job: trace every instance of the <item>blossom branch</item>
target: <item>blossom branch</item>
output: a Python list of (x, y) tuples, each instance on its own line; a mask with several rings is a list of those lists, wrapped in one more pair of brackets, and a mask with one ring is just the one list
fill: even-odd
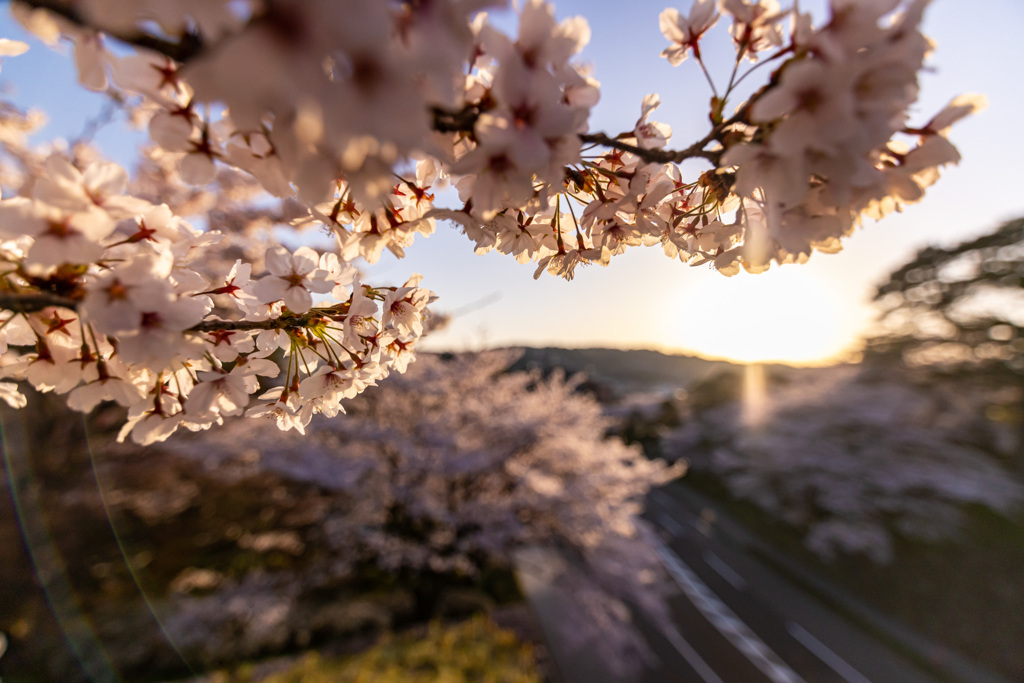
[[(721, 97), (713, 97), (705, 136), (682, 149), (671, 149), (672, 127), (650, 117), (662, 99), (647, 94), (635, 124), (615, 135), (585, 130), (600, 84), (571, 62), (590, 37), (584, 20), (553, 23), (554, 9), (544, 0), (523, 5), (518, 38), (473, 18), (472, 3), (450, 3), (443, 16), (395, 3), (262, 0), (243, 12), (233, 3), (96, 0), (10, 0), (15, 12), (50, 11), (38, 32), (63, 31), (75, 45), (74, 57), (82, 86), (114, 95), (114, 104), (86, 126), (73, 153), (31, 152), (26, 139), (38, 121), (0, 103), (5, 158), (18, 165), (19, 196), (0, 200), (0, 233), (10, 277), (0, 288), (0, 344), (5, 347), (4, 376), (68, 396), (68, 406), (86, 412), (105, 399), (120, 402), (131, 416), (119, 435), (145, 445), (166, 438), (182, 424), (203, 430), (233, 415), (273, 418), (281, 429), (303, 431), (313, 414), (341, 413), (340, 401), (409, 366), (416, 341), (429, 329), (427, 306), (434, 297), (414, 275), (402, 287), (374, 288), (358, 283), (353, 257), (376, 263), (385, 248), (401, 258), (416, 236), (431, 234), (438, 218), (457, 223), (480, 254), (494, 249), (569, 280), (580, 265), (605, 264), (629, 247), (660, 245), (667, 257), (695, 265), (710, 263), (724, 275), (802, 260), (816, 250), (833, 249), (863, 215), (877, 218), (917, 198), (959, 154), (944, 136), (950, 125), (984, 105), (980, 96), (958, 97), (920, 129), (904, 127), (929, 43), (917, 30), (919, 11), (895, 25), (884, 21), (886, 3), (849, 20), (857, 26), (813, 28), (810, 16), (798, 15), (800, 29), (787, 39), (768, 0), (737, 4), (698, 0), (687, 18), (667, 9), (658, 22), (672, 45), (662, 53), (674, 66), (682, 61), (723, 12), (733, 16), (738, 67)], [(141, 107), (156, 147), (131, 197), (127, 170), (95, 159), (87, 142), (122, 103)], [(269, 273), (252, 279), (258, 257), (241, 239), (269, 223), (324, 227), (339, 239), (335, 253), (270, 245), (261, 261)], [(763, 63), (786, 59), (731, 117), (725, 112), (742, 60), (775, 50)], [(282, 370), (263, 353), (275, 348), (286, 356), (286, 382), (249, 405), (260, 376), (276, 377)], [(458, 177), (461, 209), (437, 209), (433, 186)], [(713, 166), (690, 183), (677, 163), (702, 158)], [(888, 140), (898, 133), (919, 133), (917, 146), (897, 149)], [(0, 400), (25, 405), (12, 382), (0, 382)], [(107, 50), (114, 41), (141, 49), (125, 58)], [(28, 44), (5, 40), (0, 56), (18, 55)], [(268, 214), (262, 189), (282, 201), (280, 213)], [(314, 308), (314, 301), (328, 293), (347, 302)], [(184, 217), (204, 213), (207, 230), (196, 230)], [(450, 108), (436, 98), (457, 82)]]
[(76, 310), (78, 303), (75, 299), (48, 293), (2, 293), (0, 297), (0, 310), (7, 310), (16, 313), (31, 313), (40, 311), (53, 306)]
[[(304, 315), (286, 315), (278, 318), (258, 321), (240, 320), (206, 320), (184, 331), (188, 332), (201, 333), (219, 331), (243, 331), (293, 329), (310, 327), (325, 317), (336, 315), (339, 311), (333, 310), (314, 309)], [(0, 293), (0, 309), (22, 314), (39, 312), (49, 307), (59, 307), (77, 311), (79, 302), (73, 298), (47, 293)]]
[[(705, 150), (706, 145), (716, 138), (726, 124), (721, 124), (713, 129), (706, 137), (683, 150), (665, 150), (645, 148), (622, 141), (619, 137), (612, 137), (603, 132), (579, 134), (579, 140), (584, 143), (597, 144), (634, 154), (647, 163), (677, 163), (694, 158), (704, 158), (716, 165), (722, 153), (716, 150)], [(467, 105), (461, 109), (454, 111), (435, 106), (430, 108), (433, 130), (443, 133), (465, 132), (472, 133), (476, 122), (482, 112), (478, 105)], [(726, 123), (733, 123), (735, 118)]]
[(273, 319), (255, 321), (243, 320), (239, 321), (225, 320), (206, 320), (184, 331), (200, 333), (220, 331), (284, 330), (310, 327), (327, 317), (335, 316), (338, 311), (329, 311), (314, 310), (302, 315), (288, 315)]
[(705, 150), (704, 146), (712, 140), (719, 129), (718, 127), (711, 134), (683, 150), (665, 150), (645, 148), (613, 138), (602, 132), (583, 134), (579, 135), (580, 140), (585, 143), (598, 144), (634, 154), (648, 163), (678, 163), (693, 158), (705, 158), (713, 164), (717, 164), (722, 151), (714, 150)]
[[(205, 47), (198, 33), (186, 32), (175, 41), (165, 39), (143, 32), (120, 33), (104, 29), (104, 33), (121, 42), (162, 54), (178, 62), (183, 63), (197, 56)], [(35, 9), (43, 9), (59, 16), (77, 27), (93, 30), (100, 30), (90, 22), (76, 6), (59, 0), (13, 0), (11, 2)]]
[[(702, 140), (683, 150), (660, 150), (640, 147), (609, 136), (603, 132), (579, 134), (581, 142), (597, 144), (634, 154), (647, 163), (678, 163), (693, 158), (703, 158), (716, 165), (722, 152), (705, 150), (706, 144), (712, 140), (721, 128), (720, 126)], [(121, 42), (159, 53), (179, 63), (185, 63), (199, 54), (205, 48), (201, 36), (195, 32), (186, 32), (176, 42), (142, 32), (124, 33), (103, 29), (104, 33)], [(471, 132), (481, 113), (480, 107), (476, 105), (468, 105), (457, 111), (450, 111), (438, 106), (430, 106), (431, 128), (440, 133)], [(47, 10), (81, 28), (101, 30), (89, 22), (79, 9), (60, 0), (11, 0), (29, 7)]]
[(480, 107), (475, 105), (467, 105), (457, 111), (450, 111), (438, 106), (433, 106), (429, 109), (432, 116), (432, 130), (443, 133), (466, 132), (472, 132), (474, 125), (481, 113)]

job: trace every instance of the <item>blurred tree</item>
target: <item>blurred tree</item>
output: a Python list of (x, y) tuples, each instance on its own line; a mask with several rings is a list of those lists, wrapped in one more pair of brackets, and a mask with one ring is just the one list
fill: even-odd
[(888, 280), (877, 289), (875, 299), (883, 309), (880, 334), (869, 340), (868, 349), (873, 355), (899, 353), (912, 365), (927, 365), (951, 368), (987, 367), (1024, 374), (1024, 220), (1019, 218), (1004, 225), (994, 232), (947, 249), (931, 247), (921, 250), (914, 259), (891, 274)]
[[(997, 384), (1007, 384), (1015, 396), (1002, 405), (993, 407), (989, 414), (993, 419), (1017, 422), (1020, 428), (1019, 445), (1024, 447), (1024, 217), (1003, 225), (993, 232), (950, 248), (929, 247), (920, 251), (914, 259), (891, 274), (888, 280), (878, 288), (875, 298), (882, 309), (878, 332), (867, 344), (868, 359), (878, 361), (887, 358), (901, 361), (912, 367), (925, 367), (938, 372), (984, 374)], [(1016, 464), (1018, 471), (1024, 472), (1023, 453)]]
[(209, 463), (247, 451), (258, 452), (259, 468), (328, 489), (344, 509), (322, 520), (329, 546), (352, 575), (385, 575), (413, 587), (419, 616), (433, 616), (444, 587), (465, 578), (487, 579), (510, 569), (519, 550), (538, 547), (555, 551), (564, 567), (551, 567), (554, 582), (569, 595), (573, 606), (563, 617), (575, 645), (600, 647), (610, 666), (631, 667), (642, 661), (646, 646), (629, 624), (631, 604), (653, 619), (668, 618), (659, 585), (660, 563), (643, 536), (650, 531), (639, 515), (648, 489), (679, 477), (684, 467), (646, 458), (641, 449), (604, 436), (611, 425), (597, 401), (578, 388), (583, 379), (558, 373), (508, 372), (519, 354), (515, 351), (495, 351), (478, 354), (421, 355), (405, 374), (394, 374), (376, 390), (350, 400), (345, 420), (312, 420), (300, 449), (292, 436), (265, 422), (235, 421), (201, 435), (203, 449), (181, 441)]

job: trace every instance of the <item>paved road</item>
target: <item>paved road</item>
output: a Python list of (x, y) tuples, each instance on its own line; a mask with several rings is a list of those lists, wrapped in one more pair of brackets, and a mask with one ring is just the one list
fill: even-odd
[(669, 600), (675, 628), (664, 630), (642, 622), (641, 627), (662, 661), (660, 668), (646, 672), (643, 681), (653, 683), (818, 683), (924, 683), (936, 680), (873, 639), (853, 627), (732, 544), (716, 531), (716, 523), (708, 516), (696, 516), (666, 491), (656, 491), (649, 496), (647, 516), (657, 527), (662, 540), (658, 550), (680, 591)]

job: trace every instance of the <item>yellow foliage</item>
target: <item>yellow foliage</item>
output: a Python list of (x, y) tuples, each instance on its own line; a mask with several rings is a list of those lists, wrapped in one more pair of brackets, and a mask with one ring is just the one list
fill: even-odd
[[(528, 644), (519, 643), (511, 632), (499, 628), (486, 616), (478, 616), (458, 624), (447, 625), (432, 621), (425, 635), (417, 634), (387, 635), (374, 647), (360, 654), (336, 660), (326, 659), (311, 651), (287, 670), (263, 679), (263, 683), (540, 683), (532, 650)], [(239, 670), (224, 683), (242, 683), (251, 680), (248, 671)]]

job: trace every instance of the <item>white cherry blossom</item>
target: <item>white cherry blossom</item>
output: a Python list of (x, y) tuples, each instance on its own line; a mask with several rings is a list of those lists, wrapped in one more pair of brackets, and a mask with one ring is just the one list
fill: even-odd
[(326, 279), (328, 272), (319, 269), (319, 255), (309, 247), (300, 247), (293, 253), (280, 246), (276, 246), (267, 251), (266, 262), (270, 274), (257, 281), (253, 288), (253, 293), (263, 304), (282, 300), (289, 309), (296, 313), (303, 313), (309, 310), (313, 302), (312, 294), (329, 292), (336, 285)]
[(673, 66), (677, 66), (685, 60), (691, 50), (700, 58), (699, 42), (704, 33), (714, 26), (720, 16), (714, 0), (694, 0), (688, 17), (683, 17), (678, 10), (671, 8), (664, 10), (659, 17), (659, 23), (662, 34), (674, 44), (662, 51), (661, 56), (665, 57)]
[[(478, 12), (494, 3), (483, 0), (390, 3), (353, 0), (285, 0), (274, 2), (85, 0), (61, 16), (39, 7), (50, 3), (20, 0), (10, 6), (20, 22), (49, 43), (70, 39), (80, 79), (87, 88), (107, 89), (154, 141), (135, 175), (107, 161), (91, 146), (33, 148), (27, 141), (40, 119), (6, 105), (0, 120), (0, 178), (7, 194), (0, 202), (0, 279), (11, 306), (0, 315), (1, 375), (66, 395), (73, 408), (86, 411), (110, 399), (130, 408), (122, 437), (146, 444), (169, 437), (180, 425), (196, 431), (241, 414), (271, 418), (283, 429), (304, 430), (314, 412), (340, 414), (341, 401), (408, 367), (426, 324), (433, 295), (414, 278), (397, 287), (364, 284), (351, 263), (359, 257), (374, 263), (386, 249), (400, 259), (442, 219), (454, 222), (479, 254), (495, 250), (545, 273), (571, 280), (581, 265), (607, 264), (630, 249), (652, 247), (693, 266), (708, 265), (725, 275), (806, 261), (813, 251), (835, 252), (864, 217), (879, 218), (923, 197), (944, 166), (959, 161), (949, 127), (984, 104), (979, 96), (962, 96), (916, 125), (910, 116), (931, 42), (919, 31), (926, 0), (830, 0), (831, 20), (816, 27), (811, 16), (766, 0), (696, 0), (686, 15), (669, 8), (658, 17), (670, 63), (678, 66), (692, 50), (712, 92), (707, 129), (676, 149), (670, 126), (651, 119), (661, 97), (647, 94), (633, 127), (592, 133), (588, 118), (601, 93), (595, 75), (574, 60), (591, 36), (584, 18), (559, 19), (551, 3), (529, 0), (518, 9), (518, 27), (507, 33)], [(722, 12), (728, 17), (736, 54), (728, 83), (715, 83), (699, 49)], [(337, 241), (333, 250), (273, 243), (280, 227), (323, 229)], [(446, 185), (459, 191), (455, 206), (439, 206)], [(24, 44), (0, 41), (0, 56), (20, 54)], [(257, 375), (273, 380), (254, 406)], [(763, 82), (742, 102), (736, 84)], [(0, 399), (20, 405), (22, 395), (5, 389)], [(282, 356), (280, 377), (265, 365)]]

